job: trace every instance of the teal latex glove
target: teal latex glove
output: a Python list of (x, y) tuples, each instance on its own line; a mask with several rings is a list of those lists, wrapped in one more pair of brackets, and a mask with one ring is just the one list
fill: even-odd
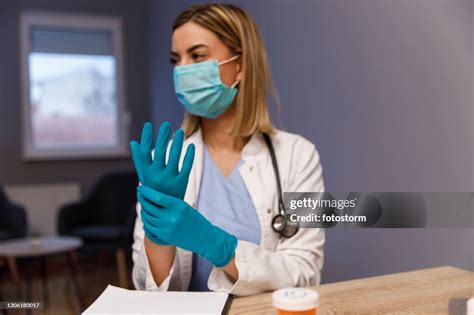
[(195, 209), (182, 200), (159, 192), (149, 187), (143, 186), (139, 186), (137, 195), (142, 207), (141, 217), (144, 225), (144, 230), (147, 237), (152, 241), (165, 242), (193, 252), (205, 258), (217, 267), (222, 267), (228, 264), (234, 255), (235, 250), (238, 242), (236, 237), (213, 225)]
[(184, 133), (182, 129), (178, 129), (174, 135), (174, 139), (169, 154), (167, 163), (165, 162), (170, 133), (170, 122), (163, 122), (160, 127), (155, 145), (155, 150), (153, 160), (151, 155), (153, 136), (153, 125), (148, 122), (144, 124), (141, 137), (141, 142), (131, 141), (130, 144), (133, 161), (140, 181), (143, 185), (151, 187), (158, 191), (178, 198), (183, 199), (185, 194), (194, 159), (195, 149), (194, 144), (189, 144), (182, 164), (181, 171), (178, 170), (179, 162), (182, 150), (184, 138)]

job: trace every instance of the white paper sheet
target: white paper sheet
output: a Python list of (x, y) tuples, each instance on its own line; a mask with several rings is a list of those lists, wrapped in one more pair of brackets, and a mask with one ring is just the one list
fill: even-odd
[(93, 304), (84, 311), (84, 315), (126, 314), (140, 315), (147, 314), (221, 314), (228, 298), (228, 294), (220, 292), (178, 292), (174, 291), (162, 292), (140, 291), (128, 290), (109, 285)]

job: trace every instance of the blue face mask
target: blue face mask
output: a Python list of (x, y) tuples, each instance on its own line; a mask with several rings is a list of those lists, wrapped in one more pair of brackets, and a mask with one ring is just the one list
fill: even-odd
[(235, 87), (239, 82), (238, 80), (230, 87), (222, 83), (219, 70), (219, 66), (237, 59), (239, 54), (229, 59), (219, 63), (215, 60), (201, 62), (189, 65), (175, 66), (173, 73), (175, 92), (178, 99), (184, 106), (187, 111), (195, 115), (207, 118), (216, 118), (225, 112), (235, 98), (237, 91)]

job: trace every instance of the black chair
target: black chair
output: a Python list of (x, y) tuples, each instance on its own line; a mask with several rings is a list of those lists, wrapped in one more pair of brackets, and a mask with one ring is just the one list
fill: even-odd
[(136, 188), (138, 184), (138, 180), (134, 172), (108, 174), (101, 177), (89, 195), (81, 202), (64, 205), (59, 211), (57, 225), (59, 234), (78, 237), (84, 241), (83, 251), (115, 251), (118, 268), (120, 286), (128, 288), (126, 265), (126, 253), (130, 252), (133, 239), (133, 229), (136, 216), (135, 206), (136, 202)]
[(12, 239), (25, 237), (27, 233), (27, 219), (26, 212), (23, 207), (11, 202), (7, 197), (4, 191), (2, 186), (0, 184), (0, 241)]
[[(0, 185), (0, 242), (12, 239), (26, 237), (28, 230), (27, 217), (25, 209), (21, 206), (10, 201), (4, 191), (2, 185)], [(7, 260), (8, 266), (12, 275), (13, 279), (19, 291), (20, 281), (18, 274), (18, 269), (16, 259), (10, 256)], [(0, 296), (0, 302), (2, 299)]]

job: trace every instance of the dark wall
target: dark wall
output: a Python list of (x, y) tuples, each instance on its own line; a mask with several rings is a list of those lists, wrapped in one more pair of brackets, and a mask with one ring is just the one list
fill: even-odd
[(0, 36), (2, 43), (0, 52), (0, 183), (7, 184), (19, 184), (52, 183), (69, 181), (80, 182), (86, 191), (99, 175), (106, 172), (120, 170), (128, 170), (133, 168), (130, 159), (104, 159), (65, 161), (24, 162), (21, 157), (22, 139), (20, 91), (19, 26), (19, 14), (24, 10), (47, 10), (120, 16), (124, 21), (125, 46), (126, 94), (127, 105), (130, 109), (132, 114), (131, 137), (136, 138), (139, 134), (144, 121), (150, 119), (148, 88), (148, 41), (146, 21), (146, 2), (141, 0), (102, 0), (98, 1), (78, 0), (71, 1), (53, 0), (2, 0), (0, 4)]
[[(283, 104), (278, 126), (303, 135), (316, 144), (321, 155), (327, 191), (474, 191), (474, 152), (473, 37), (474, 3), (468, 0), (394, 1), (359, 0), (355, 1), (280, 1), (228, 0), (247, 9), (257, 21), (269, 54), (273, 76)], [(326, 246), (326, 263), (322, 281), (327, 282), (443, 265), (451, 265), (474, 270), (472, 246), (474, 238), (473, 229), (328, 230)], [(151, 97), (154, 121), (159, 123), (166, 119), (178, 125), (184, 111), (173, 94), (172, 69), (168, 62), (170, 47), (170, 29), (173, 19), (188, 6), (202, 1), (149, 0), (150, 7)]]
[(174, 2), (149, 0), (149, 37), (150, 59), (150, 100), (152, 107), (152, 115), (155, 126), (164, 121), (170, 121), (174, 127), (180, 126), (181, 121), (184, 114), (183, 106), (177, 101), (173, 91), (174, 91), (172, 79), (172, 67), (169, 61), (170, 53), (170, 49), (171, 28), (172, 22), (181, 9), (187, 6), (188, 2), (184, 1), (180, 1)]
[[(274, 80), (281, 99), (282, 110), (278, 123), (283, 129), (301, 134), (316, 144), (322, 156), (327, 189), (335, 191), (368, 190), (377, 191), (474, 191), (474, 151), (473, 38), (474, 2), (467, 0), (399, 1), (321, 1), (315, 0), (275, 1), (234, 0), (228, 2), (237, 4), (248, 10), (256, 20), (267, 48)], [(170, 49), (170, 27), (175, 17), (183, 10), (193, 4), (207, 1), (179, 0), (149, 0), (150, 8), (151, 95), (154, 120), (158, 123), (167, 119), (179, 125), (184, 112), (173, 93), (172, 68), (168, 61)]]

